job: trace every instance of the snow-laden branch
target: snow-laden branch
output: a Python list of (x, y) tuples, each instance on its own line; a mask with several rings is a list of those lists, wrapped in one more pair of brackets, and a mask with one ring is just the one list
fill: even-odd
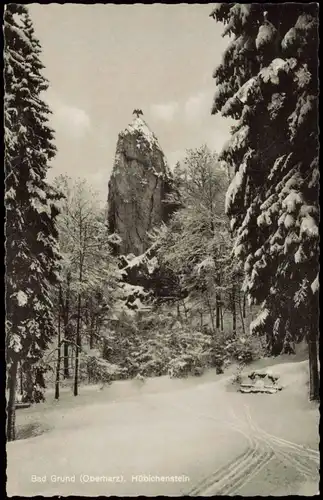
[(150, 247), (142, 254), (133, 258), (125, 267), (121, 269), (121, 271), (125, 271), (141, 264), (145, 262), (145, 260), (151, 251), (155, 249), (158, 243), (157, 240), (156, 243), (155, 241), (151, 247)]

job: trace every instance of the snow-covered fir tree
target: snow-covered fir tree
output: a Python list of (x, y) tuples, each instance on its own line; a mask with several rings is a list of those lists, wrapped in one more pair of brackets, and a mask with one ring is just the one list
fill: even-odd
[(60, 196), (45, 180), (50, 160), (54, 157), (53, 132), (47, 124), (50, 111), (40, 95), (49, 86), (42, 74), (43, 66), (40, 60), (40, 45), (34, 34), (33, 26), (25, 6), (10, 3), (6, 8), (4, 18), (4, 35), (5, 41), (4, 62), (5, 96), (4, 105), (5, 149), (6, 250), (6, 353), (7, 357), (9, 398), (8, 405), (8, 440), (15, 439), (15, 395), (18, 363), (28, 371), (36, 393), (39, 389), (35, 383), (39, 378), (41, 367), (36, 369), (44, 351), (53, 334), (53, 308), (50, 296), (50, 287), (57, 281), (59, 269), (59, 256), (55, 218), (58, 212), (57, 201)]
[(230, 35), (232, 40), (214, 74), (217, 88), (212, 111), (238, 120), (229, 142), (222, 151), (222, 159), (234, 168), (235, 174), (226, 195), (226, 211), (231, 220), (231, 227), (235, 235), (235, 253), (244, 264), (245, 275), (244, 288), (253, 303), (261, 304), (261, 313), (251, 327), (253, 333), (266, 333), (271, 352), (277, 354), (291, 350), (293, 341), (306, 337), (309, 343), (311, 383), (311, 398), (318, 398), (317, 354), (318, 308), (319, 217), (318, 198), (319, 175), (318, 164), (318, 112), (317, 108), (318, 88), (318, 4), (218, 4), (211, 15), (225, 25), (223, 35)]

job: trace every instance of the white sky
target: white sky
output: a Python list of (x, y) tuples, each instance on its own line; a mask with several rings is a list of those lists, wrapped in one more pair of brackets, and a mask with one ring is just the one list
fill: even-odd
[(58, 151), (51, 172), (52, 177), (64, 172), (73, 177), (86, 177), (104, 201), (107, 197), (109, 177), (112, 169), (118, 133), (132, 120), (133, 108), (142, 108), (147, 124), (157, 136), (170, 165), (182, 158), (187, 148), (195, 148), (205, 143), (218, 152), (229, 137), (230, 121), (217, 116), (210, 116), (215, 84), (212, 74), (229, 42), (227, 38), (221, 38), (223, 26), (209, 17), (213, 4), (144, 5), (140, 4), (127, 5), (29, 4), (29, 10), (34, 23), (36, 35), (40, 40), (43, 50), (42, 62), (47, 66), (44, 73), (50, 82), (47, 98), (53, 112), (51, 123), (56, 132), (56, 144)]

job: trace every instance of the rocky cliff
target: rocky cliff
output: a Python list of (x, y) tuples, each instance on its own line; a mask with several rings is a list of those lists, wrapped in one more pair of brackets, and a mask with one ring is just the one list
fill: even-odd
[(118, 234), (122, 240), (119, 250), (120, 254), (129, 254), (140, 255), (148, 248), (150, 244), (147, 234), (151, 229), (167, 219), (172, 208), (165, 201), (167, 194), (171, 189), (171, 179), (166, 160), (156, 137), (142, 118), (136, 117), (128, 127), (119, 134), (117, 144), (114, 165), (109, 184), (108, 205), (108, 222), (110, 231)]

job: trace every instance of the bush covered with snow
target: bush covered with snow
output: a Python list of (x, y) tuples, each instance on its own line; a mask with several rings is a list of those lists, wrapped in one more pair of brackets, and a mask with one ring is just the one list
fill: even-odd
[(161, 376), (168, 374), (173, 377), (185, 377), (189, 375), (196, 376), (201, 375), (206, 368), (215, 367), (219, 373), (223, 372), (224, 366), (230, 355), (225, 349), (226, 341), (223, 333), (217, 332), (216, 336), (209, 330), (200, 331), (187, 322), (178, 320), (175, 313), (164, 313), (160, 313), (147, 314), (136, 321), (134, 317), (128, 324), (118, 325), (115, 332), (108, 334), (106, 341), (106, 347), (103, 351), (103, 356), (111, 363), (117, 364), (122, 370), (116, 374), (116, 378), (135, 378), (138, 374), (147, 377)]
[(88, 379), (88, 382), (93, 383), (103, 382), (104, 383), (110, 383), (114, 380), (118, 379), (123, 372), (123, 369), (119, 366), (115, 364), (111, 363), (104, 359), (98, 349), (89, 349), (88, 351), (83, 353), (81, 363), (81, 373), (86, 374)]
[(195, 356), (191, 354), (182, 354), (177, 357), (171, 360), (168, 365), (168, 373), (171, 378), (180, 378), (185, 377), (189, 375), (202, 375), (205, 369), (205, 366), (200, 358)]
[(265, 354), (265, 347), (263, 339), (251, 335), (247, 335), (243, 337), (237, 337), (233, 339), (227, 344), (226, 348), (227, 352), (234, 361), (238, 361), (240, 363), (247, 364), (259, 358)]

